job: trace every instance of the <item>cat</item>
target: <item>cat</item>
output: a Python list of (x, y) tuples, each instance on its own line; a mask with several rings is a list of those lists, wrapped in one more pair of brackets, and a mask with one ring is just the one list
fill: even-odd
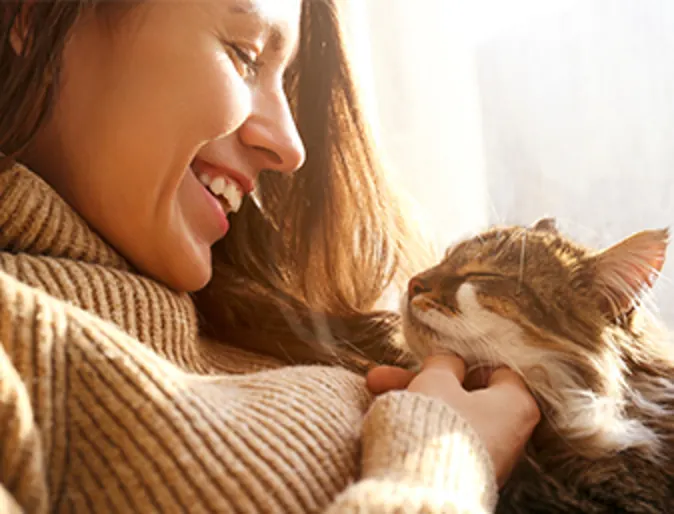
[(553, 218), (545, 218), (528, 227), (494, 228), (450, 247), (439, 264), (411, 278), (401, 304), (402, 326), (405, 344), (418, 363), (431, 353), (456, 353), (464, 359), (468, 369), (479, 365), (508, 366), (522, 376), (541, 408), (542, 419), (531, 440), (524, 459), (502, 491), (497, 509), (498, 514), (553, 513), (674, 513), (674, 345), (660, 322), (644, 308), (644, 295), (653, 285), (663, 266), (669, 238), (669, 229), (642, 231), (598, 252), (564, 237)]

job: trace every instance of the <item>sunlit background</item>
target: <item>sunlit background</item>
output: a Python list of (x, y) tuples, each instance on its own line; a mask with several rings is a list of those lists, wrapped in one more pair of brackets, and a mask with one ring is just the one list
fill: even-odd
[[(493, 222), (529, 223), (546, 214), (557, 217), (562, 229), (587, 244), (608, 245), (638, 230), (674, 225), (674, 0), (351, 0), (353, 39), (356, 48), (358, 76), (367, 93), (367, 106), (376, 114), (378, 138), (388, 162), (400, 183), (415, 201), (430, 233), (441, 246)], [(670, 260), (656, 290), (659, 308), (670, 325), (674, 324), (674, 265)]]

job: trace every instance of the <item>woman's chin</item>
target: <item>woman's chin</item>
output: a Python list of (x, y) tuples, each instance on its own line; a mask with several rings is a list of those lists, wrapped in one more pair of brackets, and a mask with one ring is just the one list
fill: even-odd
[(210, 245), (200, 243), (183, 245), (158, 255), (158, 257), (153, 266), (139, 266), (139, 270), (172, 289), (178, 292), (195, 292), (205, 287), (212, 278), (212, 254)]
[(212, 254), (210, 245), (203, 245), (200, 252), (197, 252), (191, 265), (177, 267), (176, 271), (171, 277), (171, 281), (167, 285), (178, 291), (185, 292), (195, 292), (205, 287), (210, 281), (212, 277)]

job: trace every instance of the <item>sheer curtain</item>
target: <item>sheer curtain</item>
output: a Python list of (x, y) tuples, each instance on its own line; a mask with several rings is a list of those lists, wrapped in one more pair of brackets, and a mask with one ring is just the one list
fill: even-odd
[[(378, 137), (385, 155), (400, 183), (416, 202), (431, 232), (442, 247), (459, 236), (494, 222), (529, 223), (542, 215), (556, 215), (562, 228), (586, 244), (606, 245), (641, 229), (674, 225), (674, 0), (351, 0), (358, 74), (368, 94), (368, 107), (376, 114)], [(656, 290), (659, 307), (668, 323), (674, 324), (674, 289), (668, 276), (674, 274), (674, 247)]]

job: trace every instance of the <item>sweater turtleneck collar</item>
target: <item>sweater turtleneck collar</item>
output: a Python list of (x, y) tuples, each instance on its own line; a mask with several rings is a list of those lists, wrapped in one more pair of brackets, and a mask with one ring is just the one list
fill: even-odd
[(109, 245), (39, 176), (22, 165), (15, 163), (0, 172), (0, 272), (5, 272), (28, 284), (111, 322), (180, 366), (195, 371), (199, 369), (198, 356), (197, 318), (193, 302), (188, 294), (178, 294), (153, 280), (135, 273), (129, 263), (113, 248)]

